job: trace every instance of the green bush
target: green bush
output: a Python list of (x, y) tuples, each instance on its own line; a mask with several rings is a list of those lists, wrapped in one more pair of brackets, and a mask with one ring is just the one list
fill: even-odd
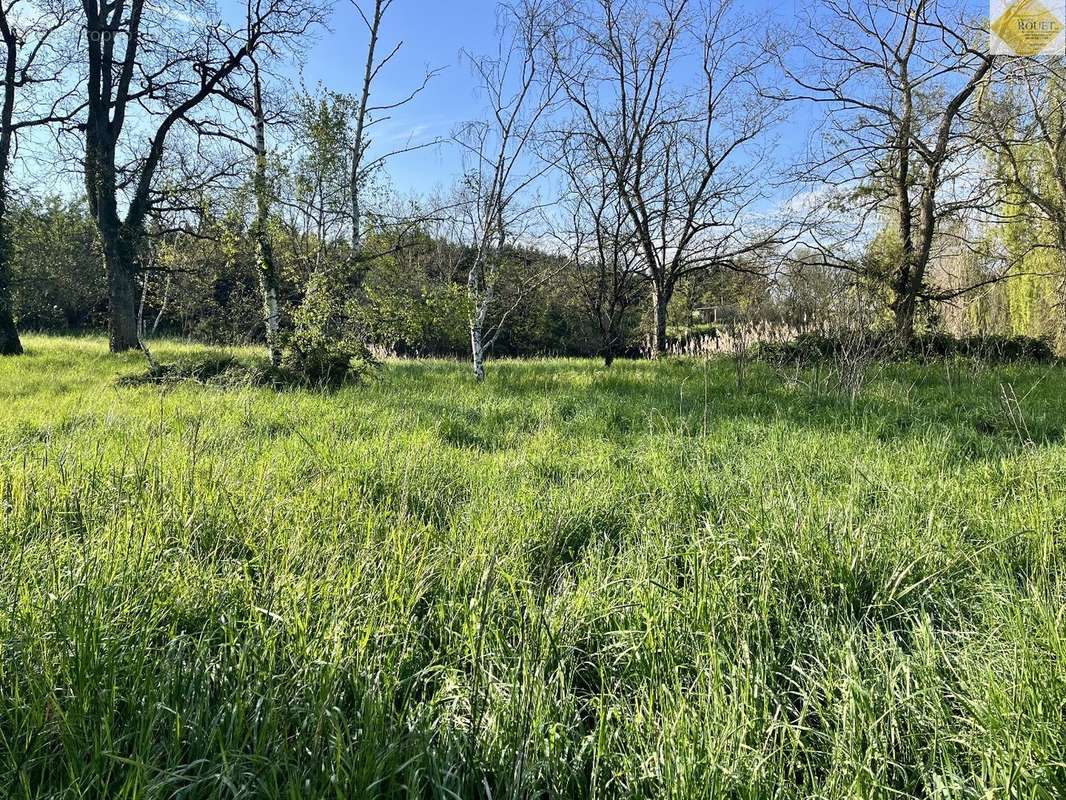
[(802, 365), (837, 360), (849, 353), (854, 353), (860, 342), (866, 352), (880, 359), (924, 361), (957, 358), (967, 358), (989, 363), (1004, 363), (1027, 362), (1048, 363), (1056, 358), (1049, 340), (1034, 337), (993, 335), (958, 337), (943, 333), (915, 336), (907, 346), (902, 346), (891, 333), (838, 331), (830, 333), (805, 333), (788, 342), (762, 343), (756, 349), (756, 357), (766, 362), (778, 364)]
[(336, 388), (359, 379), (374, 362), (373, 357), (364, 347), (344, 341), (332, 341), (325, 337), (316, 340), (291, 342), (283, 354), (281, 368), (293, 378), (292, 382), (311, 387), (324, 388)]
[(336, 388), (357, 378), (375, 362), (372, 355), (343, 312), (343, 301), (338, 295), (337, 289), (325, 275), (318, 275), (309, 281), (305, 298), (294, 314), (293, 329), (286, 337), (281, 366), (299, 383), (320, 388)]
[(915, 340), (912, 349), (916, 354), (929, 358), (944, 358), (961, 357), (972, 358), (993, 363), (1036, 362), (1050, 362), (1056, 357), (1053, 348), (1048, 339), (1017, 335), (1013, 336), (995, 335), (974, 336), (957, 338), (946, 334), (932, 334)]

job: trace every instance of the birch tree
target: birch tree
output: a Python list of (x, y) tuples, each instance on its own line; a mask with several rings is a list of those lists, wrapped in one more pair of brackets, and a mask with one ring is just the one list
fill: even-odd
[[(484, 120), (467, 124), (455, 136), (465, 155), (467, 168), (455, 198), (458, 238), (468, 244), (467, 294), (469, 303), (471, 356), (475, 380), (482, 381), (485, 375), (484, 361), (515, 304), (500, 308), (497, 287), (509, 246), (529, 236), (539, 208), (534, 189), (551, 166), (535, 156), (534, 143), (553, 104), (557, 89), (549, 63), (543, 57), (542, 41), (544, 34), (541, 24), (547, 0), (532, 0), (521, 7), (505, 10), (501, 40), (496, 56), (471, 58), (472, 66), (488, 110)], [(530, 274), (531, 283), (540, 278)]]

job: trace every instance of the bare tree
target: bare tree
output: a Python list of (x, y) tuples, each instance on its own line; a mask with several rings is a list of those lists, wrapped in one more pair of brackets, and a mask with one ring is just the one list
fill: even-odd
[(4, 45), (3, 96), (0, 111), (0, 355), (17, 355), (23, 352), (15, 322), (11, 288), (11, 246), (8, 216), (10, 169), (16, 138), (21, 132), (33, 127), (57, 123), (67, 118), (63, 103), (70, 99), (70, 89), (63, 90), (61, 50), (58, 41), (72, 14), (70, 6), (62, 0), (52, 0), (31, 5), (14, 0), (3, 0), (0, 4), (0, 36)]
[[(548, 0), (529, 0), (525, 5), (505, 10), (500, 48), (496, 56), (471, 59), (473, 68), (489, 110), (485, 120), (465, 125), (455, 138), (467, 157), (468, 167), (457, 192), (454, 237), (467, 244), (468, 259), (467, 288), (470, 311), (471, 354), (475, 379), (483, 381), (485, 353), (493, 346), (517, 301), (501, 309), (496, 287), (510, 247), (528, 238), (540, 207), (533, 196), (537, 184), (551, 166), (535, 156), (534, 142), (558, 92), (548, 65), (541, 59), (543, 32), (539, 25)], [(530, 284), (539, 282), (544, 276), (531, 276)]]
[(373, 0), (373, 9), (368, 13), (364, 12), (358, 0), (351, 1), (367, 28), (368, 42), (361, 88), (355, 112), (350, 184), (351, 212), (351, 273), (357, 286), (361, 285), (371, 259), (380, 254), (369, 254), (364, 251), (364, 193), (371, 176), (393, 156), (436, 145), (441, 141), (437, 138), (426, 142), (410, 142), (371, 157), (369, 153), (372, 143), (370, 135), (373, 126), (388, 120), (390, 114), (408, 104), (424, 90), (439, 70), (428, 70), (419, 85), (405, 96), (382, 102), (372, 100), (375, 84), (381, 72), (401, 50), (403, 42), (398, 42), (382, 58), (378, 49), (382, 23), (395, 0)]
[(611, 366), (623, 342), (626, 315), (646, 296), (647, 278), (639, 244), (633, 233), (630, 218), (621, 199), (615, 189), (611, 174), (597, 161), (588, 159), (579, 146), (566, 146), (560, 163), (569, 187), (566, 203), (568, 222), (564, 231), (565, 242), (572, 250), (577, 292), (584, 306), (595, 322), (600, 340), (600, 351), (606, 367)]
[(83, 0), (88, 71), (85, 132), (85, 184), (90, 208), (100, 234), (107, 269), (110, 306), (109, 334), (111, 351), (120, 352), (141, 346), (136, 323), (136, 278), (141, 269), (146, 222), (153, 203), (153, 184), (167, 148), (168, 137), (177, 125), (195, 125), (195, 110), (220, 92), (226, 82), (265, 41), (304, 36), (319, 20), (320, 7), (308, 0), (253, 0), (244, 24), (234, 28), (210, 19), (215, 10), (193, 2), (158, 5), (139, 0)]
[[(912, 337), (919, 303), (951, 300), (974, 287), (943, 289), (929, 284), (928, 271), (936, 237), (946, 220), (963, 221), (987, 208), (988, 196), (972, 171), (976, 143), (965, 134), (977, 91), (994, 65), (980, 34), (948, 0), (823, 0), (811, 14), (798, 44), (803, 63), (787, 70), (798, 90), (795, 97), (827, 106), (830, 129), (820, 150), (813, 152), (800, 177), (820, 187), (830, 186), (850, 192), (848, 209), (839, 217), (838, 235), (823, 248), (838, 265), (850, 242), (863, 240), (863, 227), (878, 216), (888, 216), (900, 250), (885, 274), (876, 276), (892, 295), (890, 304), (899, 338), (906, 343)], [(966, 224), (953, 226), (956, 231), (967, 230)]]
[(700, 3), (696, 0), (576, 0), (544, 24), (565, 91), (577, 114), (576, 130), (586, 139), (585, 148), (609, 170), (614, 188), (625, 207), (652, 286), (654, 322), (650, 353), (657, 357), (666, 347), (668, 306), (680, 278), (697, 271), (741, 268), (755, 253), (775, 247), (785, 239), (785, 227), (760, 220), (753, 210), (768, 188), (765, 177), (768, 166), (765, 135), (778, 120), (781, 102), (762, 93), (762, 81), (771, 61), (769, 51), (752, 37), (733, 1)]

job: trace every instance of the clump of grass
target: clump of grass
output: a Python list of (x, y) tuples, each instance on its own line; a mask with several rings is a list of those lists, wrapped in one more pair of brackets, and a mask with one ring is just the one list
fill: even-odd
[[(988, 367), (961, 378), (936, 367), (894, 363), (878, 370), (855, 400), (782, 384), (766, 365), (752, 364), (741, 389), (729, 362), (618, 363), (609, 372), (583, 361), (499, 362), (479, 387), (461, 365), (442, 362), (387, 362), (379, 380), (326, 393), (214, 382), (116, 383), (143, 368), (135, 359), (108, 358), (101, 341), (29, 338), (30, 356), (0, 367), (0, 710), (0, 796), (17, 798), (564, 797), (1056, 797), (1066, 791), (1066, 566), (1062, 367)], [(161, 360), (207, 360), (206, 350), (167, 344), (156, 347)], [(1001, 386), (1012, 386), (1010, 413), (1026, 422), (1024, 444), (1000, 405)], [(974, 407), (991, 423), (975, 429)]]
[(315, 363), (310, 367), (303, 363), (272, 366), (265, 357), (243, 358), (230, 354), (209, 353), (204, 355), (186, 355), (176, 361), (153, 364), (143, 373), (122, 376), (117, 380), (120, 386), (130, 387), (149, 385), (171, 386), (187, 382), (223, 388), (269, 388), (277, 390), (294, 389), (336, 390), (346, 385), (356, 384), (364, 380), (373, 365), (368, 362), (357, 368), (349, 359), (328, 364)]

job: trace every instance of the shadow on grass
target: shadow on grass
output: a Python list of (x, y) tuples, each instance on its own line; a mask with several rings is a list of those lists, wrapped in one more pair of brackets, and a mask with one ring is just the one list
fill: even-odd
[[(658, 432), (697, 438), (735, 421), (782, 423), (787, 426), (836, 433), (857, 432), (887, 444), (919, 438), (943, 438), (965, 462), (1005, 456), (1030, 448), (1061, 443), (1065, 433), (1059, 400), (1066, 375), (1061, 364), (973, 367), (891, 364), (880, 366), (855, 401), (808, 370), (797, 381), (765, 365), (753, 365), (739, 386), (732, 361), (621, 362), (609, 371), (590, 361), (495, 361), (484, 384), (478, 387), (453, 364), (438, 362), (405, 362), (389, 364), (385, 382), (401, 389), (375, 398), (381, 406), (435, 428), (443, 444), (489, 452), (520, 445), (514, 440), (546, 426), (558, 429), (570, 440), (617, 438)], [(1004, 403), (1004, 391), (1020, 400), (1013, 409)]]
[[(174, 387), (189, 383), (225, 389), (254, 388), (282, 392), (312, 391), (321, 397), (346, 388), (356, 393), (343, 399), (367, 405), (370, 414), (402, 428), (421, 427), (446, 447), (489, 454), (522, 448), (537, 434), (560, 435), (570, 443), (623, 442), (651, 435), (678, 436), (698, 441), (736, 423), (772, 424), (829, 435), (856, 433), (887, 445), (932, 438), (944, 441), (954, 461), (971, 462), (1012, 456), (1024, 449), (1060, 443), (1066, 430), (1059, 406), (1066, 372), (1061, 365), (992, 366), (898, 363), (879, 365), (855, 400), (832, 385), (823, 369), (783, 372), (763, 364), (750, 364), (740, 381), (732, 360), (621, 361), (609, 370), (594, 361), (554, 359), (492, 362), (486, 382), (478, 385), (459, 361), (395, 361), (338, 385), (316, 383), (295, 372), (272, 367), (264, 357), (210, 352), (184, 355), (158, 369), (119, 378), (118, 385)], [(1004, 387), (1019, 401), (1012, 409), (1004, 404)]]

